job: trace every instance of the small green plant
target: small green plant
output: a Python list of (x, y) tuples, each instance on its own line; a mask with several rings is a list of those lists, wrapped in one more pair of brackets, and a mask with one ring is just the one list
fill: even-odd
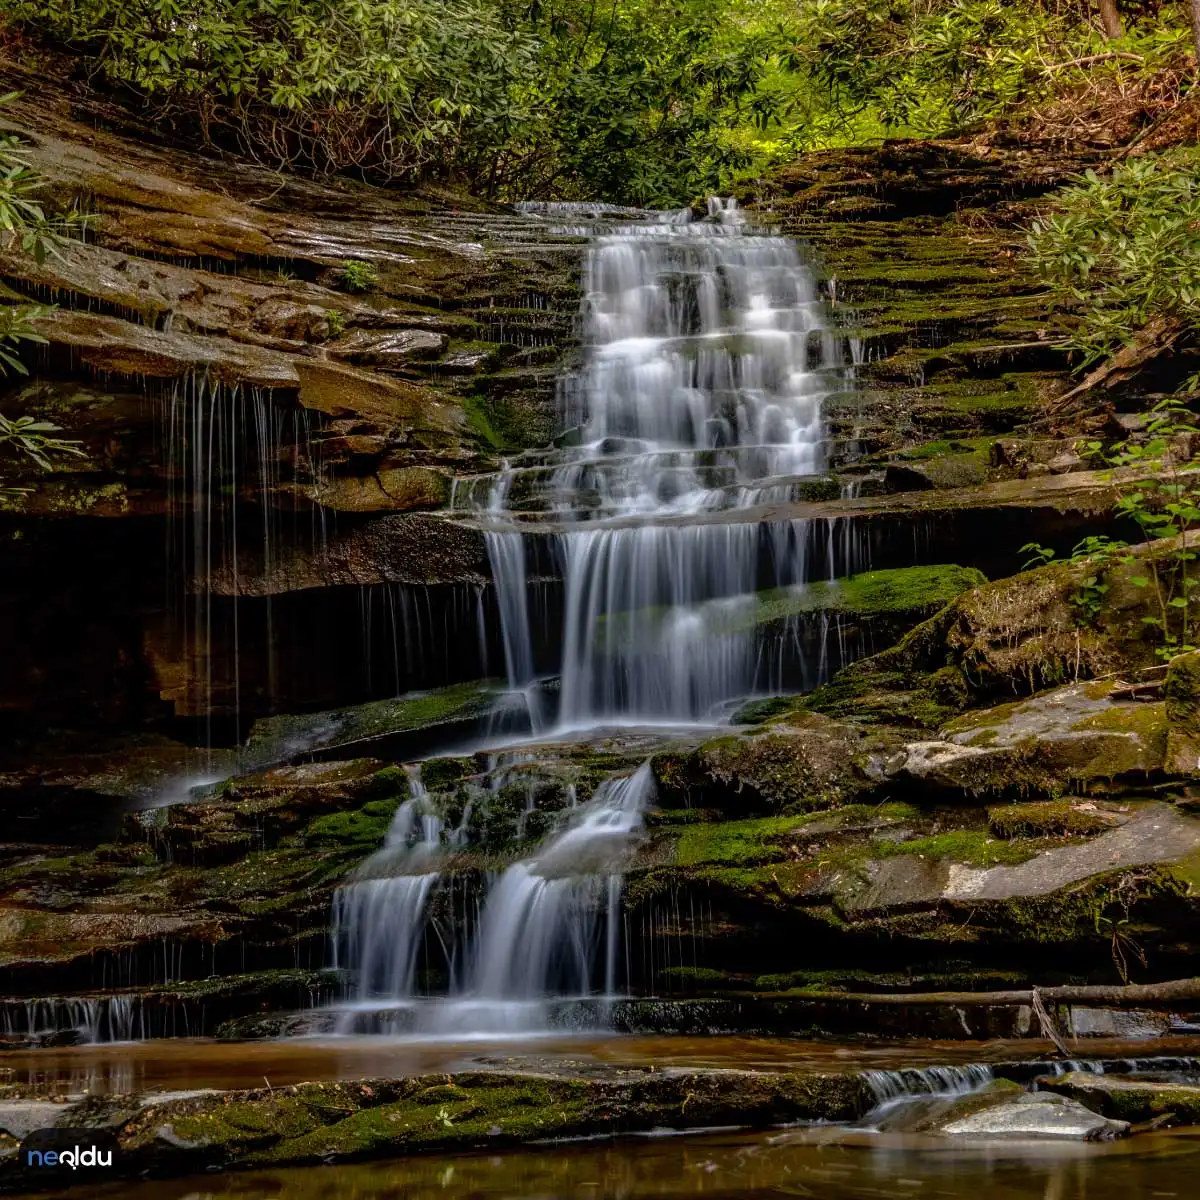
[[(0, 413), (0, 453), (29, 460), (42, 470), (48, 471), (52, 469), (51, 455), (63, 455), (82, 456), (83, 452), (77, 441), (59, 438), (53, 435), (61, 431), (58, 426), (50, 422), (36, 420), (30, 417), (8, 418)], [(8, 485), (0, 481), (0, 498), (12, 498), (28, 492), (30, 488)]]
[[(44, 182), (27, 161), (25, 144), (14, 134), (0, 134), (0, 243), (15, 244), (41, 265), (48, 255), (59, 255), (61, 242), (72, 233), (81, 231), (88, 218), (78, 211), (62, 216), (48, 215), (36, 195)], [(52, 454), (83, 455), (77, 442), (53, 436), (60, 431), (57, 425), (30, 417), (9, 418), (0, 413), (0, 452), (29, 460), (43, 470), (50, 470)], [(27, 303), (0, 308), (0, 375), (29, 373), (18, 352), (22, 343), (45, 344), (47, 339), (37, 331), (36, 324), (54, 310), (42, 305)], [(29, 490), (0, 484), (0, 496), (10, 496)], [(19, 96), (15, 92), (0, 96), (0, 111)]]
[(336, 338), (344, 334), (346, 327), (346, 317), (344, 311), (337, 309), (325, 309), (326, 319), (330, 338)]
[(344, 290), (353, 293), (360, 293), (375, 285), (378, 278), (375, 268), (369, 263), (358, 260), (347, 260), (342, 264), (339, 274), (340, 283)]
[(1146, 625), (1157, 630), (1163, 642), (1156, 653), (1164, 659), (1195, 648), (1196, 601), (1194, 595), (1197, 585), (1191, 565), (1196, 559), (1192, 536), (1200, 529), (1200, 474), (1192, 450), (1192, 440), (1199, 432), (1192, 411), (1180, 397), (1169, 397), (1156, 404), (1141, 441), (1128, 440), (1109, 458), (1115, 467), (1135, 467), (1144, 473), (1137, 486), (1120, 497), (1116, 511), (1138, 523), (1147, 540), (1170, 539), (1167, 554), (1157, 557), (1146, 556), (1147, 574), (1132, 576), (1132, 584), (1150, 590), (1156, 612), (1142, 619)]
[(283, 267), (279, 267), (276, 272), (275, 276), (276, 282), (286, 285), (296, 282), (297, 278), (295, 273)]
[(0, 309), (0, 375), (9, 373), (28, 374), (28, 370), (16, 352), (21, 343), (46, 344), (47, 339), (35, 329), (36, 322), (48, 315), (53, 309), (38, 305), (20, 305)]
[[(1150, 593), (1152, 610), (1141, 621), (1157, 638), (1156, 656), (1165, 659), (1195, 649), (1199, 585), (1192, 567), (1198, 555), (1192, 545), (1200, 527), (1200, 468), (1192, 449), (1193, 439), (1200, 434), (1194, 415), (1183, 397), (1173, 396), (1157, 403), (1142, 434), (1119, 444), (1104, 458), (1111, 467), (1136, 469), (1137, 479), (1117, 500), (1116, 513), (1138, 524), (1147, 542), (1165, 542), (1164, 550), (1155, 554), (1135, 554), (1126, 543), (1103, 536), (1089, 536), (1076, 545), (1068, 561), (1088, 564), (1095, 568), (1083, 577), (1070, 599), (1081, 625), (1094, 623), (1109, 587), (1104, 574), (1111, 565), (1144, 566), (1145, 573), (1130, 575), (1129, 583)], [(1024, 567), (1048, 564), (1056, 558), (1053, 549), (1029, 542), (1020, 552), (1031, 555)], [(1093, 453), (1100, 453), (1100, 443), (1092, 442), (1086, 447)]]
[(8, 418), (0, 413), (0, 448), (11, 451), (31, 460), (43, 470), (51, 470), (52, 464), (49, 456), (58, 452), (78, 456), (82, 453), (77, 442), (53, 437), (55, 433), (60, 432), (60, 427), (50, 422), (36, 420), (30, 417)]
[[(1092, 535), (1081, 540), (1074, 548), (1067, 561), (1074, 563), (1086, 563), (1093, 569), (1080, 580), (1078, 587), (1069, 598), (1077, 623), (1082, 626), (1094, 624), (1110, 586), (1104, 577), (1104, 573), (1115, 560), (1125, 561), (1121, 554), (1129, 549), (1127, 544), (1102, 535)], [(1021, 553), (1031, 554), (1023, 569), (1047, 564), (1057, 559), (1054, 550), (1036, 543), (1028, 543), (1021, 548)]]

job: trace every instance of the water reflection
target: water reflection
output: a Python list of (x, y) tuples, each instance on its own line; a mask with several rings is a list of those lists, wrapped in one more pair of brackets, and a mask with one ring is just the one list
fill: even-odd
[[(839, 1042), (744, 1036), (553, 1036), (454, 1041), (425, 1038), (337, 1038), (238, 1043), (185, 1039), (4, 1052), (4, 1082), (94, 1094), (197, 1088), (255, 1088), (321, 1080), (411, 1076), (475, 1069), (577, 1069), (586, 1071), (649, 1065), (699, 1069), (882, 1071), (980, 1063), (1015, 1063), (1043, 1060), (1054, 1051), (1051, 1044), (1030, 1039), (981, 1042), (907, 1041)], [(1077, 1044), (1081, 1056), (1112, 1059), (1200, 1055), (1200, 1037), (1165, 1037), (1147, 1043), (1085, 1038)]]
[(1112, 1144), (999, 1142), (969, 1146), (931, 1139), (879, 1136), (826, 1129), (754, 1135), (635, 1139), (617, 1143), (587, 1143), (544, 1147), (496, 1155), (416, 1158), (385, 1163), (237, 1174), (171, 1182), (159, 1181), (89, 1189), (89, 1200), (342, 1200), (579, 1200), (646, 1200), (663, 1197), (704, 1197), (708, 1200), (765, 1200), (776, 1197), (818, 1197), (822, 1200), (937, 1198), (950, 1200), (1131, 1200), (1135, 1197), (1193, 1197), (1200, 1163), (1200, 1138), (1195, 1131), (1143, 1136)]

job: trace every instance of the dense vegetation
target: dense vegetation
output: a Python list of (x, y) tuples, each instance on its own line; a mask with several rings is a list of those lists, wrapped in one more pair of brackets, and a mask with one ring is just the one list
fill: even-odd
[[(79, 214), (48, 215), (36, 197), (42, 181), (27, 163), (20, 140), (11, 134), (0, 134), (0, 243), (15, 245), (41, 263), (64, 235), (83, 223)], [(43, 469), (50, 469), (50, 455), (58, 453), (79, 454), (76, 444), (54, 436), (59, 427), (27, 417), (11, 419), (0, 413), (0, 469), (4, 459), (29, 459)], [(37, 332), (36, 323), (51, 310), (41, 305), (25, 303), (0, 304), (0, 375), (28, 373), (18, 353), (21, 342), (44, 343), (45, 339)], [(0, 473), (0, 497), (21, 490), (5, 485)], [(0, 106), (12, 99), (12, 95), (0, 97)]]
[(1028, 105), (1042, 94), (1070, 87), (1075, 76), (1149, 70), (1180, 55), (1189, 42), (1188, 5), (1124, 2), (1115, 26), (1111, 0), (1097, 7), (1084, 0), (691, 0), (115, 0), (14, 0), (8, 11), (25, 38), (75, 53), (93, 76), (130, 89), (182, 132), (236, 147), (267, 162), (405, 178), (453, 174), (491, 196), (579, 195), (654, 204), (682, 203), (805, 150), (892, 134), (937, 135)]
[(1035, 263), (1065, 303), (1078, 311), (1080, 318), (1069, 343), (1084, 353), (1085, 365), (1103, 358), (1152, 329), (1163, 335), (1200, 331), (1200, 160), (1194, 150), (1130, 159), (1103, 177), (1090, 170), (1076, 185), (1061, 192), (1051, 211), (1034, 223), (1029, 237)]

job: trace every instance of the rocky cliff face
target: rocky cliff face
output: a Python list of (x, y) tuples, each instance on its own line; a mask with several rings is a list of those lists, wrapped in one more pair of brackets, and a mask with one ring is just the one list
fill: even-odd
[[(720, 736), (643, 734), (531, 745), (510, 758), (451, 752), (495, 724), (502, 652), (485, 535), (451, 502), (506, 456), (546, 447), (558, 433), (553, 385), (573, 350), (581, 239), (551, 220), (434, 190), (408, 193), (291, 178), (170, 148), (93, 100), (13, 80), (27, 95), (7, 113), (54, 197), (94, 213), (88, 237), (40, 265), (10, 250), (0, 256), (5, 295), (56, 303), (29, 380), (9, 381), (1, 410), (55, 420), (86, 452), (27, 484), (0, 512), (4, 729), (0, 809), (11, 834), (0, 858), (0, 1022), (12, 1037), (210, 1032), (237, 1017), (304, 1007), (336, 992), (326, 934), (334, 887), (381, 842), (410, 785), (397, 764), (420, 757), (432, 805), (468, 836), (449, 867), (475, 897), (490, 873), (529, 852), (563, 809), (593, 795), (606, 775), (650, 761), (657, 791), (626, 880), (635, 989), (660, 995), (804, 998), (805, 992), (1111, 979), (1138, 947), (1155, 977), (1195, 971), (1189, 939), (1200, 826), (1191, 814), (1197, 690), (1190, 661), (1174, 665), (1165, 689), (1124, 686), (1154, 661), (1127, 577), (1115, 578), (1100, 612), (1083, 624), (1071, 599), (1081, 582), (1070, 564), (1018, 575), (1027, 540), (1070, 548), (1083, 531), (1105, 529), (1119, 481), (1089, 456), (1085, 441), (1134, 431), (1153, 379), (1085, 418), (1045, 420), (1044, 403), (1069, 385), (1053, 315), (1020, 263), (1018, 220), (1079, 161), (910, 143), (808, 159), (744, 199), (820, 255), (825, 296), (857, 381), (830, 402), (831, 472), (786, 501), (723, 515), (738, 522), (801, 518), (854, 539), (874, 570), (805, 593), (761, 592), (744, 615), (764, 643), (811, 648), (833, 622), (842, 672), (811, 694), (749, 701)], [(553, 595), (556, 561), (537, 552), (531, 577)], [(446, 903), (432, 917), (449, 945), (463, 914)], [(431, 985), (443, 984), (450, 965), (434, 955), (420, 967)]]
[[(55, 203), (89, 211), (88, 235), (38, 265), (14, 247), (0, 257), (7, 295), (58, 305), (40, 328), (48, 343), (32, 360), (33, 382), (7, 389), (5, 412), (51, 420), (82, 442), (85, 456), (17, 481), (28, 490), (4, 502), (7, 660), (3, 707), (61, 721), (218, 715), (233, 708), (234, 653), (265, 641), (265, 596), (278, 598), (264, 660), (239, 664), (251, 684), (238, 699), (249, 715), (277, 704), (353, 698), (369, 685), (359, 677), (340, 695), (300, 661), (323, 630), (351, 625), (366, 587), (382, 607), (385, 584), (435, 589), (434, 608), (454, 603), (448, 589), (481, 585), (489, 575), (480, 537), (427, 514), (446, 507), (455, 479), (495, 466), (498, 455), (550, 440), (555, 363), (570, 351), (578, 293), (577, 244), (538, 221), (436, 190), (403, 195), (337, 182), (320, 184), (154, 146), (151, 131), (111, 125), (112, 114), (93, 100), (56, 93), (16, 75), (6, 82), (27, 89), (5, 118), (30, 144), (29, 157)], [(209, 609), (180, 639), (179, 608), (202, 592)], [(444, 680), (446, 666), (418, 663), (396, 687)], [(332, 651), (338, 660), (365, 658), (351, 638)], [(239, 616), (261, 636), (232, 639)], [(120, 627), (95, 613), (130, 613)]]

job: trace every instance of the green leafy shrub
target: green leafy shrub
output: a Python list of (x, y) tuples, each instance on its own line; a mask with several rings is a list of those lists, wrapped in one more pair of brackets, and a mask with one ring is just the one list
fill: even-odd
[(560, 196), (671, 206), (721, 190), (801, 151), (892, 134), (935, 135), (1026, 107), (1042, 96), (1115, 67), (1150, 72), (1187, 42), (1187, 27), (1175, 5), (1128, 13), (1119, 61), (1110, 61), (1087, 5), (1033, 0), (674, 0), (212, 0), (10, 0), (5, 13), (23, 32), (83, 56), (90, 74), (135, 90), (168, 125), (278, 165), (406, 178), (454, 175), (491, 197)]
[[(36, 196), (43, 182), (26, 160), (23, 142), (13, 134), (0, 134), (0, 243), (15, 244), (41, 264), (65, 235), (85, 223), (82, 214), (74, 213), (61, 217), (48, 215)], [(51, 469), (51, 454), (82, 454), (77, 442), (55, 437), (60, 428), (52, 423), (28, 417), (10, 419), (0, 413), (0, 451), (30, 460), (43, 470)], [(47, 340), (37, 331), (36, 324), (53, 310), (33, 303), (9, 305), (0, 309), (0, 375), (29, 373), (17, 352), (22, 343), (44, 344)], [(0, 484), (0, 495), (12, 495), (26, 490)], [(17, 92), (0, 96), (0, 108), (16, 99)]]
[(1033, 223), (1028, 237), (1034, 264), (1062, 300), (1079, 312), (1081, 319), (1067, 341), (1090, 363), (1109, 355), (1154, 322), (1179, 322), (1193, 330), (1200, 328), (1200, 154), (1181, 152), (1167, 156), (1129, 159), (1103, 178), (1090, 170), (1075, 184), (1059, 193), (1051, 211)]
[(224, 135), (265, 160), (336, 170), (366, 165), (404, 174), (436, 162), (479, 130), (519, 118), (513, 84), (532, 70), (534, 46), (526, 32), (511, 28), (497, 5), (469, 0), (205, 0), (17, 0), (8, 10), (13, 20), (89, 57), (110, 80), (131, 85), (159, 103), (164, 113), (196, 120), (208, 136)]

